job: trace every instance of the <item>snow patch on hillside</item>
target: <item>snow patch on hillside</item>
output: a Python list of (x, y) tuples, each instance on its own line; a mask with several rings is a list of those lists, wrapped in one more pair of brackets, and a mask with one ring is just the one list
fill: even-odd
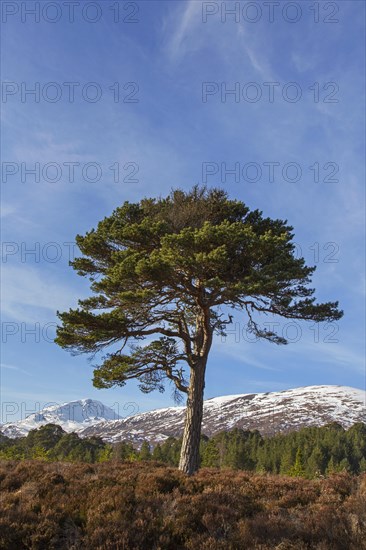
[[(231, 429), (235, 427), (244, 429), (257, 430), (266, 435), (299, 429), (305, 426), (319, 426), (332, 422), (339, 422), (345, 429), (357, 422), (366, 422), (366, 391), (345, 386), (323, 385), (321, 386), (309, 386), (275, 392), (240, 394), (216, 397), (205, 400), (202, 428), (203, 433), (210, 436), (220, 431)], [(170, 436), (178, 437), (182, 434), (184, 423), (185, 407), (171, 407), (150, 411), (121, 419), (114, 410), (93, 399), (83, 399), (61, 405), (48, 407), (18, 422), (5, 424), (0, 428), (4, 435), (15, 437), (26, 435), (30, 430), (49, 423), (59, 424), (66, 432), (74, 431), (83, 437), (98, 436), (109, 442), (129, 440), (139, 445), (144, 439), (154, 442), (162, 441)]]
[(101, 422), (117, 420), (121, 417), (112, 409), (99, 401), (88, 399), (82, 399), (58, 405), (53, 405), (45, 408), (38, 412), (31, 414), (24, 419), (13, 423), (6, 423), (1, 426), (1, 430), (3, 434), (9, 437), (18, 437), (26, 435), (31, 430), (50, 423), (60, 425), (66, 432), (79, 432), (88, 427)]

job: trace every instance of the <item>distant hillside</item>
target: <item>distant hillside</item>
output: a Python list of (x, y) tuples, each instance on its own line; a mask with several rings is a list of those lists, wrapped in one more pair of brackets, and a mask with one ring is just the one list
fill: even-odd
[[(358, 422), (366, 422), (366, 391), (345, 386), (309, 386), (277, 392), (225, 396), (206, 400), (204, 404), (203, 433), (209, 437), (223, 430), (230, 430), (236, 427), (251, 430), (257, 429), (262, 435), (272, 435), (279, 432), (285, 433), (308, 426), (320, 426), (334, 421), (347, 428)], [(147, 440), (154, 443), (163, 441), (169, 436), (179, 437), (183, 432), (185, 407), (170, 407), (132, 416), (121, 420), (102, 422), (86, 428), (79, 433), (83, 436), (97, 435), (110, 442), (129, 440), (136, 442)]]
[(8, 437), (18, 437), (25, 436), (30, 430), (35, 429), (47, 424), (55, 424), (60, 426), (67, 432), (79, 432), (97, 423), (107, 421), (112, 421), (120, 418), (116, 412), (99, 401), (88, 399), (82, 399), (59, 405), (55, 405), (45, 408), (37, 413), (29, 415), (26, 419), (13, 423), (5, 423), (0, 428), (2, 433)]
[[(236, 427), (251, 430), (257, 429), (262, 435), (272, 435), (279, 432), (287, 433), (308, 426), (319, 426), (333, 422), (339, 422), (345, 429), (357, 422), (366, 422), (366, 392), (362, 390), (343, 386), (310, 386), (276, 392), (225, 396), (206, 400), (204, 406), (203, 433), (209, 437), (223, 430), (230, 430)], [(25, 435), (32, 429), (48, 423), (58, 424), (67, 432), (75, 431), (82, 437), (98, 436), (109, 442), (128, 440), (138, 444), (145, 440), (155, 443), (164, 441), (169, 436), (179, 437), (182, 433), (185, 407), (171, 407), (152, 411), (120, 419), (113, 410), (98, 401), (87, 399), (45, 409), (38, 414), (34, 414), (19, 422), (4, 424), (0, 430), (9, 437), (17, 437)]]

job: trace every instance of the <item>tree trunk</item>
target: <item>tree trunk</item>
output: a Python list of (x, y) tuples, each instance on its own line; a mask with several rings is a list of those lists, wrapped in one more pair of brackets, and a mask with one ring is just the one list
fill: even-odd
[(206, 359), (202, 360), (191, 369), (190, 381), (187, 402), (183, 439), (180, 458), (179, 469), (189, 475), (193, 475), (199, 468), (199, 453), (201, 430), (203, 411), (203, 399), (205, 380)]

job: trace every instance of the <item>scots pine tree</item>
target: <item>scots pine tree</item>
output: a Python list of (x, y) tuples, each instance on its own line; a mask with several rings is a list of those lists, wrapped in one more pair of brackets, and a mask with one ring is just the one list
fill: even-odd
[(151, 451), (150, 444), (146, 441), (144, 440), (141, 447), (139, 455), (139, 460), (150, 460), (151, 458)]
[(301, 447), (298, 447), (296, 455), (295, 462), (289, 473), (290, 475), (295, 476), (305, 476), (305, 472), (303, 454)]
[(152, 458), (155, 460), (159, 461), (163, 461), (163, 457), (161, 447), (159, 443), (154, 447), (152, 454)]
[(190, 475), (199, 468), (199, 451), (206, 369), (214, 335), (223, 335), (235, 312), (239, 314), (253, 334), (276, 344), (286, 344), (285, 337), (260, 326), (259, 315), (264, 314), (318, 322), (338, 320), (342, 315), (337, 302), (315, 303), (314, 290), (308, 286), (315, 268), (306, 266), (304, 259), (296, 257), (292, 229), (285, 220), (264, 218), (261, 211), (251, 210), (239, 200), (230, 200), (225, 190), (195, 187), (190, 191), (174, 190), (167, 198), (144, 199), (137, 203), (126, 202), (98, 224), (97, 228), (75, 238), (82, 255), (70, 263), (78, 274), (91, 280), (92, 296), (79, 301), (79, 307), (58, 314), (61, 323), (58, 327), (56, 341), (60, 346), (73, 352), (95, 355), (105, 351), (100, 364), (95, 368), (93, 383), (98, 389), (125, 385), (129, 379), (138, 379), (142, 392), (164, 391), (166, 381), (171, 381), (176, 396), (187, 395), (186, 416), (179, 468)]

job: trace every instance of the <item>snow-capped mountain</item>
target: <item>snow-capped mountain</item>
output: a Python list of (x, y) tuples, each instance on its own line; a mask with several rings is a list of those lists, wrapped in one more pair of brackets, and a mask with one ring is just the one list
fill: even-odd
[[(280, 432), (288, 432), (306, 426), (319, 426), (335, 421), (347, 428), (357, 422), (366, 422), (366, 391), (344, 386), (308, 386), (284, 391), (252, 394), (243, 394), (218, 397), (206, 400), (204, 404), (203, 433), (209, 436), (224, 430), (229, 430), (235, 427), (252, 430), (257, 429), (265, 436)], [(110, 408), (97, 401), (86, 399), (44, 409), (38, 413), (30, 415), (24, 420), (11, 424), (5, 424), (0, 427), (1, 432), (9, 437), (17, 437), (28, 434), (29, 430), (48, 423), (59, 424), (66, 432), (75, 431), (82, 437), (98, 436), (109, 442), (128, 440), (138, 444), (145, 439), (153, 443), (164, 441), (169, 436), (180, 436), (183, 430), (185, 407), (172, 407), (159, 409), (125, 418), (121, 418)]]
[(50, 423), (60, 425), (66, 432), (79, 432), (98, 423), (112, 421), (121, 418), (113, 409), (104, 405), (99, 401), (88, 399), (83, 399), (59, 405), (55, 405), (47, 407), (38, 412), (31, 414), (24, 419), (16, 422), (3, 424), (0, 429), (3, 434), (9, 437), (18, 437), (26, 435), (31, 430)]
[[(206, 400), (204, 404), (203, 433), (210, 437), (218, 432), (236, 427), (251, 430), (258, 429), (264, 436), (280, 432), (288, 432), (306, 426), (320, 426), (335, 421), (347, 428), (357, 422), (366, 422), (366, 391), (345, 386), (309, 386), (277, 392), (225, 396)], [(160, 442), (170, 436), (181, 436), (183, 429), (185, 407), (170, 407), (140, 414), (119, 420), (98, 423), (97, 425), (85, 428), (80, 434), (85, 437), (96, 435), (110, 442), (129, 440), (138, 444), (145, 439), (153, 443)]]

